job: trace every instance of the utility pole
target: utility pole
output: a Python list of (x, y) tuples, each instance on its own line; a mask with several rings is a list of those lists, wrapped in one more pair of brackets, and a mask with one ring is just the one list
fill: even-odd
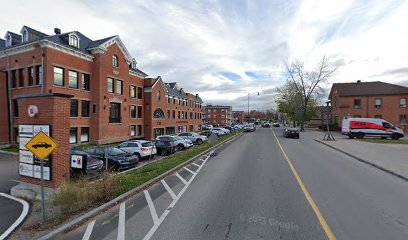
[(247, 107), (248, 111), (248, 124), (250, 119), (250, 114), (249, 109), (250, 111), (249, 106), (249, 99), (251, 95), (260, 95), (260, 93), (259, 92), (256, 92), (252, 93), (248, 93), (248, 103)]

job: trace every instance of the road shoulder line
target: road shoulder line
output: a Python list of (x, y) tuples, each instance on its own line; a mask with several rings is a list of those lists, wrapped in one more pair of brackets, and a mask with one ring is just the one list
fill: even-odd
[(366, 160), (356, 156), (341, 149), (333, 146), (322, 141), (317, 139), (314, 139), (315, 141), (320, 143), (328, 147), (344, 154), (359, 161), (369, 165), (378, 169), (385, 172), (397, 177), (403, 180), (408, 181), (408, 177), (406, 177), (391, 170), (385, 168), (379, 165)]

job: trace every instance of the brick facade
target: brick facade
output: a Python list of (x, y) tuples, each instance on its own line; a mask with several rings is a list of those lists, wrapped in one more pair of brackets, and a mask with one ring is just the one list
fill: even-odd
[[(94, 143), (101, 144), (137, 138), (153, 139), (158, 133), (165, 134), (200, 130), (202, 126), (201, 113), (202, 99), (197, 95), (186, 93), (174, 83), (168, 84), (163, 82), (161, 78), (152, 79), (135, 67), (136, 63), (118, 36), (93, 41), (78, 32), (61, 33), (57, 30), (54, 35), (47, 35), (24, 26), (22, 32), (29, 30), (33, 38), (21, 43), (21, 39), (13, 39), (13, 45), (1, 45), (5, 42), (0, 40), (0, 108), (2, 112), (0, 116), (0, 144), (18, 144), (18, 125), (23, 124), (51, 124), (52, 134), (60, 146), (54, 154), (52, 174), (57, 179), (47, 184), (51, 187), (55, 187), (62, 182), (69, 172), (69, 145)], [(27, 118), (27, 109), (29, 105), (36, 105), (40, 112), (37, 118)], [(153, 116), (156, 109), (162, 109), (165, 118)], [(24, 181), (37, 183), (37, 180), (23, 177)], [(164, 133), (157, 130), (164, 129)], [(71, 97), (58, 97), (63, 95)], [(175, 117), (171, 114), (175, 111)], [(167, 102), (170, 97), (171, 103)]]
[(336, 91), (336, 86), (333, 86), (329, 98), (331, 101), (331, 121), (339, 126), (343, 125), (341, 120), (345, 117), (379, 118), (386, 120), (396, 126), (408, 131), (408, 106), (399, 104), (402, 101), (408, 101), (408, 94), (397, 94), (399, 93), (392, 94), (388, 93), (387, 95), (383, 94), (370, 94), (347, 96), (342, 95), (340, 91)]
[(216, 124), (220, 126), (228, 126), (232, 124), (233, 117), (232, 108), (231, 106), (215, 106), (209, 105), (205, 107), (207, 124), (212, 125)]
[(233, 122), (242, 124), (243, 122), (244, 124), (245, 118), (245, 112), (243, 111), (233, 111)]

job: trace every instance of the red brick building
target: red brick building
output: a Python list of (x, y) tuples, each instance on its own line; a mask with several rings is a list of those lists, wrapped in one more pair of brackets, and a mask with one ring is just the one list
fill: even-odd
[(202, 101), (198, 94), (195, 95), (187, 93), (174, 82), (170, 83), (164, 83), (160, 76), (156, 78), (146, 78), (145, 83), (146, 87), (144, 88), (145, 96), (145, 130), (145, 137), (151, 139), (161, 135), (166, 135), (189, 131), (196, 131), (202, 129)]
[(232, 124), (233, 116), (232, 111), (232, 107), (230, 106), (218, 106), (207, 105), (205, 108), (206, 116), (206, 120), (208, 125), (212, 125), (216, 124), (220, 126), (228, 126)]
[[(137, 68), (137, 64), (117, 35), (93, 41), (78, 31), (62, 33), (60, 29), (54, 29), (54, 34), (48, 35), (24, 25), (19, 34), (8, 31), (5, 35), (5, 40), (0, 39), (0, 144), (17, 144), (20, 139), (22, 143), (34, 135), (36, 129), (46, 128), (59, 145), (48, 161), (46, 186), (55, 188), (69, 176), (69, 153), (70, 145), (93, 143), (101, 144), (126, 140), (134, 138), (145, 138), (150, 139), (161, 134), (168, 134), (201, 129), (202, 100), (199, 96), (187, 93), (175, 83), (164, 83), (160, 77), (153, 79)], [(38, 163), (32, 155), (27, 157), (30, 153), (21, 147), (26, 144), (20, 144), (20, 173), (22, 181), (38, 184)], [(31, 136), (18, 135), (22, 128), (32, 129)]]
[(331, 118), (332, 122), (341, 126), (343, 117), (382, 118), (403, 129), (408, 132), (408, 108), (407, 104), (408, 96), (408, 87), (382, 82), (364, 82), (359, 81), (352, 83), (337, 83), (333, 84), (329, 97), (331, 101)]
[(243, 111), (233, 111), (233, 122), (235, 123), (239, 123), (241, 124), (245, 122), (245, 112)]

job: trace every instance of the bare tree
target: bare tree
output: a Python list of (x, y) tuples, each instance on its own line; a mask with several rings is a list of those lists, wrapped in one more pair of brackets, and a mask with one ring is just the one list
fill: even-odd
[(305, 130), (304, 129), (304, 118), (307, 113), (309, 104), (311, 100), (315, 99), (316, 95), (320, 93), (321, 85), (328, 82), (328, 81), (333, 75), (337, 69), (337, 67), (331, 65), (328, 58), (324, 55), (318, 64), (317, 64), (315, 69), (311, 71), (306, 70), (304, 66), (304, 62), (297, 60), (285, 64), (289, 84), (297, 94), (295, 95), (301, 96), (300, 106), (298, 106), (301, 114), (301, 131)]

